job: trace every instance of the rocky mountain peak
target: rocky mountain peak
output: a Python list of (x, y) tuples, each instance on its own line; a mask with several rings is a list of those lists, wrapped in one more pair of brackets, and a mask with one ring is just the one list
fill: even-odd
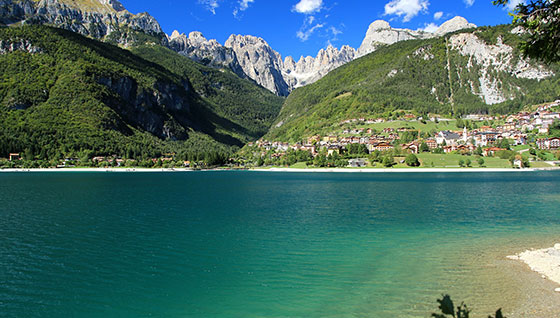
[(377, 20), (373, 22), (369, 25), (368, 32), (373, 31), (375, 31), (387, 29), (391, 29), (390, 23), (384, 20)]
[(474, 24), (470, 23), (464, 18), (460, 16), (457, 16), (443, 23), (434, 33), (435, 35), (440, 36), (449, 33), (464, 29), (470, 28), (474, 28), (478, 27)]
[(388, 22), (381, 20), (377, 20), (372, 23), (367, 30), (366, 35), (358, 51), (358, 56), (362, 56), (371, 53), (381, 46), (388, 45), (401, 41), (416, 39), (423, 39), (433, 36), (429, 33), (421, 31), (415, 31), (408, 29), (404, 29), (392, 28)]
[(109, 6), (118, 12), (126, 10), (124, 6), (117, 0), (97, 0), (104, 5)]
[(238, 61), (245, 74), (267, 89), (279, 95), (288, 95), (290, 90), (282, 75), (281, 71), (283, 64), (281, 55), (272, 49), (264, 39), (249, 35), (231, 35), (225, 43), (225, 47), (234, 51)]
[(365, 37), (358, 51), (358, 57), (368, 54), (376, 50), (380, 47), (386, 45), (390, 45), (400, 41), (419, 39), (425, 39), (440, 36), (463, 29), (476, 27), (476, 25), (469, 23), (464, 17), (457, 16), (452, 19), (445, 22), (433, 33), (427, 32), (420, 30), (416, 30), (392, 28), (388, 22), (381, 20), (374, 21), (369, 27)]
[[(20, 23), (52, 25), (100, 40), (104, 40), (124, 26), (129, 29), (142, 32), (159, 37), (163, 35), (163, 31), (157, 21), (147, 13), (143, 13), (135, 15), (127, 11), (118, 0), (0, 0), (0, 23), (7, 24)], [(127, 47), (133, 39), (128, 37), (130, 32), (118, 32), (119, 37), (113, 37), (111, 40)]]
[(189, 33), (188, 38), (192, 41), (199, 42), (203, 42), (207, 41), (207, 40), (200, 31), (194, 31)]
[(117, 0), (41, 0), (37, 1), (39, 6), (48, 6), (59, 5), (78, 10), (84, 12), (101, 13), (105, 14), (121, 12), (126, 10), (124, 6)]
[(212, 67), (221, 68), (229, 68), (242, 78), (246, 77), (238, 62), (234, 52), (230, 49), (223, 46), (213, 39), (209, 40), (205, 38), (201, 32), (195, 31), (189, 33), (188, 37), (184, 34), (174, 31), (168, 38), (170, 48), (178, 53), (195, 61)]

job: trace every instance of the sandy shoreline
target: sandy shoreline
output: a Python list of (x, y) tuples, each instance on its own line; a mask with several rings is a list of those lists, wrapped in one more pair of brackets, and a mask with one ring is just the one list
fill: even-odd
[(0, 169), (0, 173), (3, 172), (111, 172), (122, 173), (147, 172), (151, 173), (160, 172), (182, 172), (205, 171), (242, 171), (265, 172), (284, 172), (307, 173), (446, 173), (467, 173), (498, 172), (524, 172), (547, 171), (560, 171), (560, 168), (527, 168), (523, 169), (505, 168), (367, 168), (363, 169), (341, 168), (311, 168), (307, 169), (289, 168), (248, 169), (215, 169), (195, 170), (188, 168), (36, 168), (26, 169), (22, 168), (4, 169)]
[(166, 168), (107, 168), (46, 168), (26, 169), (20, 168), (15, 169), (0, 169), (0, 173), (3, 172), (108, 172), (123, 173), (146, 172), (190, 172), (195, 170), (185, 168), (172, 168), (174, 169)]
[[(535, 250), (528, 250), (519, 254), (506, 257), (509, 259), (521, 261), (528, 265), (531, 270), (540, 274), (545, 278), (546, 278), (560, 285), (560, 244), (555, 244), (555, 247)], [(560, 287), (556, 291), (560, 291)]]

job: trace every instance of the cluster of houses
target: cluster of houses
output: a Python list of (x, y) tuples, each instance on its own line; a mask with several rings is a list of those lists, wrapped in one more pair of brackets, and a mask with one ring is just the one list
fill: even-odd
[[(106, 157), (102, 156), (92, 157), (92, 162), (98, 165), (104, 163), (108, 165), (115, 163), (117, 167), (125, 166), (126, 162), (130, 162), (135, 163), (136, 161), (131, 159), (127, 160), (120, 158), (116, 156), (108, 156)], [(153, 164), (157, 164), (160, 160), (163, 163), (169, 163), (176, 162), (173, 157), (177, 154), (169, 153), (160, 158), (153, 158), (149, 159)], [(196, 164), (189, 161), (181, 161), (182, 166), (187, 168), (192, 166), (196, 166)]]
[[(522, 112), (506, 117), (497, 117), (486, 115), (467, 115), (465, 119), (476, 121), (486, 121), (498, 119), (505, 120), (502, 125), (494, 128), (490, 126), (483, 126), (469, 131), (466, 127), (461, 131), (439, 131), (435, 135), (425, 139), (419, 139), (409, 143), (399, 143), (401, 133), (416, 130), (408, 128), (384, 128), (381, 134), (376, 134), (372, 128), (354, 128), (341, 131), (341, 135), (313, 136), (304, 141), (292, 144), (282, 142), (262, 140), (249, 144), (265, 151), (275, 151), (274, 157), (279, 157), (289, 150), (299, 150), (308, 151), (315, 157), (321, 149), (327, 149), (328, 154), (339, 152), (349, 144), (364, 144), (370, 152), (378, 150), (385, 151), (394, 149), (395, 145), (399, 145), (404, 150), (414, 153), (420, 152), (420, 147), (424, 142), (430, 149), (441, 148), (445, 153), (456, 152), (472, 152), (478, 147), (485, 148), (483, 154), (490, 157), (497, 151), (505, 149), (496, 147), (503, 139), (507, 139), (510, 144), (517, 145), (524, 145), (528, 143), (528, 133), (538, 130), (539, 134), (544, 135), (549, 133), (549, 128), (555, 121), (560, 120), (560, 113), (549, 110), (560, 105), (560, 100), (550, 104), (541, 106), (535, 112)], [(560, 149), (560, 138), (543, 138), (536, 140), (537, 147), (541, 149)], [(353, 123), (380, 123), (385, 119), (372, 119), (358, 118), (344, 121), (340, 124)], [(419, 120), (415, 116), (413, 120)]]

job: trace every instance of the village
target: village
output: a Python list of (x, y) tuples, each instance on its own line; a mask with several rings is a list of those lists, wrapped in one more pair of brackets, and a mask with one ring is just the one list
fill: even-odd
[[(295, 143), (262, 140), (249, 144), (249, 148), (259, 150), (255, 155), (263, 157), (269, 155), (273, 158), (281, 158), (291, 151), (308, 151), (313, 158), (322, 154), (328, 156), (335, 154), (339, 155), (343, 153), (352, 145), (363, 145), (369, 153), (396, 151), (403, 153), (417, 154), (421, 152), (430, 152), (442, 154), (475, 154), (486, 157), (492, 157), (498, 152), (510, 150), (515, 147), (522, 152), (528, 151), (533, 147), (542, 151), (548, 151), (552, 152), (560, 150), (560, 135), (550, 133), (560, 128), (559, 101), (539, 106), (533, 111), (524, 111), (509, 116), (467, 115), (458, 120), (447, 119), (435, 116), (428, 118), (407, 114), (396, 120), (356, 118), (345, 120), (340, 123), (341, 129), (337, 132), (331, 133), (324, 136), (315, 135)], [(463, 129), (431, 131), (422, 131), (417, 123), (455, 122), (456, 129), (460, 121)], [(403, 127), (389, 127), (376, 129), (376, 126), (391, 126), (391, 121)], [(351, 160), (349, 166), (354, 166)]]

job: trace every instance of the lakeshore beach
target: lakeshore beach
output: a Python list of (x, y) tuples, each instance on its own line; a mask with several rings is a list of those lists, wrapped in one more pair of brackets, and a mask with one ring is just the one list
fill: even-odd
[(478, 173), (491, 172), (524, 172), (547, 171), (560, 171), (560, 167), (552, 167), (548, 168), (526, 168), (522, 169), (506, 168), (367, 168), (363, 169), (349, 168), (311, 168), (307, 169), (293, 168), (279, 168), (257, 169), (230, 169), (226, 168), (206, 169), (196, 170), (188, 168), (28, 168), (20, 168), (0, 169), (0, 173), (3, 172), (111, 172), (122, 173), (145, 172), (155, 173), (156, 172), (183, 172), (206, 171), (243, 171), (266, 172), (295, 172), (299, 173), (303, 172), (312, 173), (447, 173), (464, 173), (474, 172)]
[(143, 172), (141, 173), (149, 172), (147, 173), (164, 172), (190, 172), (195, 170), (187, 168), (32, 168), (28, 169), (22, 168), (15, 168), (13, 169), (0, 169), (0, 173), (3, 172), (105, 172), (126, 173)]
[[(517, 306), (510, 313), (511, 317), (527, 317), (550, 318), (560, 317), (560, 244), (554, 244), (554, 247), (538, 249), (529, 249), (523, 252), (512, 255), (506, 256), (505, 260), (496, 262), (500, 270), (507, 274), (507, 279), (516, 284), (517, 291), (511, 291), (519, 293)], [(531, 242), (530, 245), (539, 246), (539, 242)], [(549, 241), (547, 245), (553, 245)], [(510, 250), (511, 246), (505, 250)]]
[(558, 288), (554, 290), (560, 293), (560, 244), (555, 244), (554, 247), (534, 250), (527, 250), (516, 255), (512, 255), (507, 257), (509, 259), (522, 261), (524, 263), (533, 271), (543, 275), (540, 276), (558, 284)]

